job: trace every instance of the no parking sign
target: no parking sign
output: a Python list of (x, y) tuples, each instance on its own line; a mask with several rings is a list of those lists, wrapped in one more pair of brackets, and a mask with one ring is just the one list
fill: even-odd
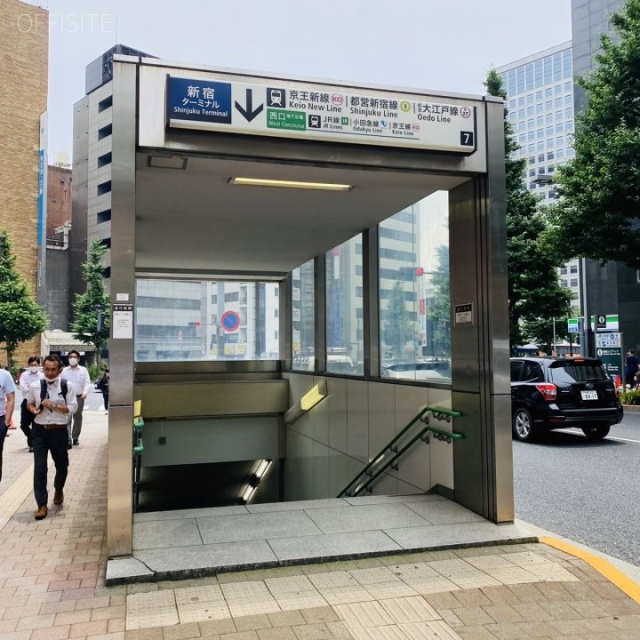
[(238, 330), (240, 326), (240, 318), (237, 312), (233, 311), (227, 311), (222, 314), (220, 321), (220, 324), (224, 331), (229, 332), (234, 332)]

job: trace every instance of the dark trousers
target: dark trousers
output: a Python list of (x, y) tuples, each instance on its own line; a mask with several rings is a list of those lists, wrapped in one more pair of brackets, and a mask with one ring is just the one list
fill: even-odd
[(22, 401), (20, 410), (21, 414), (20, 421), (20, 427), (22, 431), (25, 435), (27, 439), (27, 443), (30, 448), (32, 446), (31, 437), (31, 431), (33, 422), (35, 417), (34, 414), (27, 409), (27, 400), (26, 398)]
[(3, 451), (4, 443), (7, 433), (8, 428), (5, 419), (4, 415), (0, 417), (0, 482), (2, 478), (2, 471)]
[(54, 429), (46, 429), (34, 422), (32, 429), (32, 444), (34, 451), (34, 496), (38, 507), (48, 505), (47, 477), (48, 465), (48, 452), (51, 452), (55, 467), (54, 488), (59, 491), (63, 490), (67, 477), (69, 461), (67, 446), (68, 438), (66, 426)]

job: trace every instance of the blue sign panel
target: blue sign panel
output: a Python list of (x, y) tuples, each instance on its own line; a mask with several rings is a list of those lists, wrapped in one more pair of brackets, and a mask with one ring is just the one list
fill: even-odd
[(223, 329), (228, 332), (234, 332), (238, 330), (240, 326), (240, 318), (238, 314), (234, 311), (226, 311), (221, 315), (220, 323)]
[(167, 87), (167, 119), (169, 126), (180, 126), (180, 121), (226, 124), (231, 124), (231, 83), (218, 82), (206, 80), (169, 77)]

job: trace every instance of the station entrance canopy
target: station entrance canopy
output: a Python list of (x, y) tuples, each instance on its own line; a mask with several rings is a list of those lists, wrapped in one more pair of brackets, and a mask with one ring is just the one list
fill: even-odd
[[(449, 459), (437, 463), (457, 502), (496, 522), (513, 521), (513, 497), (508, 346), (503, 102), (498, 99), (252, 74), (115, 54), (113, 59), (112, 108), (99, 111), (98, 152), (112, 158), (109, 178), (101, 167), (109, 186), (112, 312), (116, 312), (110, 343), (111, 380), (109, 430), (108, 545), (112, 557), (132, 553), (131, 439), (136, 371), (133, 324), (137, 279), (281, 280), (278, 372), (290, 381), (291, 401), (310, 378), (326, 375), (326, 368), (325, 261), (326, 253), (361, 233), (362, 287), (352, 293), (362, 304), (363, 375), (344, 384), (365, 403), (386, 393), (413, 393), (412, 402), (429, 392), (425, 385), (401, 386), (380, 377), (380, 338), (379, 223), (438, 191), (448, 191), (451, 354), (451, 384), (434, 390), (438, 400), (462, 413), (455, 426), (464, 435), (451, 450)], [(292, 368), (291, 271), (314, 258), (315, 264), (313, 326), (315, 337), (316, 370), (301, 373)], [(396, 411), (389, 424), (400, 424), (401, 396), (384, 410)], [(376, 420), (374, 405), (359, 411), (356, 422)]]
[[(204, 271), (227, 277), (283, 278), (294, 268), (438, 190), (449, 190), (469, 178), (459, 172), (485, 172), (485, 100), (412, 93), (381, 88), (369, 88), (169, 67), (158, 60), (146, 60), (139, 66), (138, 151), (136, 163), (137, 218), (136, 267), (139, 273), (155, 272), (161, 262), (167, 270), (199, 273)], [(314, 189), (285, 189), (286, 182)], [(267, 181), (282, 181), (277, 189)]]

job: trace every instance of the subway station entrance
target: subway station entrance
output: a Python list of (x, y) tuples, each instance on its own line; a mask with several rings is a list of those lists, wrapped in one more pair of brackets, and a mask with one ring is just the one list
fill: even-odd
[[(503, 105), (491, 97), (429, 94), (411, 90), (275, 77), (119, 55), (114, 56), (111, 116), (111, 385), (109, 417), (108, 542), (110, 558), (134, 554), (134, 525), (163, 504), (144, 497), (144, 479), (167, 477), (179, 466), (201, 486), (209, 480), (222, 505), (236, 509), (274, 502), (431, 495), (455, 503), (491, 523), (510, 523), (514, 520), (508, 354)], [(195, 473), (214, 464), (222, 475)], [(180, 496), (169, 508), (181, 510)]]

